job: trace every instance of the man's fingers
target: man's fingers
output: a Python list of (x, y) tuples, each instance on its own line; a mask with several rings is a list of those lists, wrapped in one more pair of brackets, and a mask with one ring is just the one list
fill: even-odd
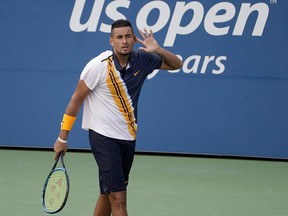
[(143, 39), (150, 38), (148, 37), (153, 37), (153, 33), (151, 29), (150, 29), (148, 33), (148, 31), (145, 27), (144, 29), (144, 33), (143, 31), (139, 29), (139, 32)]
[(142, 38), (145, 39), (145, 36), (143, 32), (139, 29), (139, 32)]
[(145, 36), (146, 38), (149, 37), (149, 34), (146, 28), (144, 28)]
[(54, 160), (55, 160), (59, 157), (57, 156), (60, 154), (55, 152)]

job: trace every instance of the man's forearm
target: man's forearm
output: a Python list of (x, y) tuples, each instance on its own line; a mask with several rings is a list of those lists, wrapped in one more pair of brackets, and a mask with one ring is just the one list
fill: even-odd
[[(175, 70), (180, 68), (181, 67), (183, 63), (182, 62), (176, 55), (165, 49), (161, 47), (160, 47), (156, 49), (155, 53), (159, 55), (164, 61), (165, 64), (161, 69)], [(168, 66), (167, 69), (165, 66)]]

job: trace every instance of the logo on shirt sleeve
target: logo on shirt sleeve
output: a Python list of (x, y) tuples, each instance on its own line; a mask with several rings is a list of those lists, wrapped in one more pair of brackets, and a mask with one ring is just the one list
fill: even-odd
[(141, 71), (139, 70), (136, 72), (134, 72), (134, 76), (138, 76), (136, 75)]

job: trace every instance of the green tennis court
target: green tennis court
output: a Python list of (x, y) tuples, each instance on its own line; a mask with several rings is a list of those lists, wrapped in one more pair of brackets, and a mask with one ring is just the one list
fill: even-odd
[[(182, 157), (136, 155), (131, 175), (128, 194), (128, 210), (130, 216), (194, 216), (288, 216), (288, 163), (284, 161), (249, 160), (213, 158)], [(52, 166), (54, 153), (47, 151), (14, 150), (0, 149), (0, 215), (7, 216), (18, 215), (33, 216), (48, 215), (41, 209), (41, 194), (44, 181)], [(69, 173), (71, 188), (68, 201), (65, 207), (58, 215), (92, 216), (98, 191), (97, 169), (92, 154), (83, 152), (68, 152), (64, 160)]]

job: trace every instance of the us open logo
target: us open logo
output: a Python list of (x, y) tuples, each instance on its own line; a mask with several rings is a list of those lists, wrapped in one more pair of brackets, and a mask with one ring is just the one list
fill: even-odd
[[(181, 36), (191, 35), (199, 30), (200, 26), (204, 26), (204, 29), (208, 36), (215, 37), (227, 36), (232, 37), (240, 37), (244, 34), (247, 24), (252, 25), (252, 31), (248, 33), (252, 37), (261, 37), (264, 32), (267, 20), (269, 16), (269, 7), (265, 2), (253, 3), (239, 3), (236, 7), (234, 2), (218, 2), (208, 8), (199, 1), (176, 1), (172, 5), (164, 1), (149, 1), (136, 11), (136, 18), (135, 23), (138, 29), (142, 29), (146, 27), (150, 29), (155, 33), (159, 32), (166, 31), (163, 46), (177, 48), (177, 40), (181, 40)], [(70, 19), (69, 27), (74, 32), (95, 32), (110, 33), (111, 25), (100, 21), (103, 16), (111, 20), (124, 19), (129, 13), (129, 9), (135, 6), (138, 2), (126, 0), (106, 2), (103, 0), (95, 0), (86, 21), (82, 23), (80, 21), (84, 11), (86, 0), (76, 0), (74, 6)], [(184, 64), (181, 70), (186, 74), (204, 74), (209, 73), (215, 75), (221, 75), (225, 70), (226, 61), (229, 59), (227, 55), (220, 54), (208, 55), (191, 54), (184, 57), (180, 50), (178, 57), (182, 59)], [(153, 24), (148, 24), (148, 21), (151, 17), (152, 12), (156, 10), (159, 12)], [(148, 76), (148, 79), (153, 78), (158, 72), (157, 70)], [(183, 23), (183, 19), (188, 13), (190, 17)], [(270, 0), (270, 4), (277, 4), (277, 0)], [(171, 73), (179, 73), (180, 69), (175, 71), (167, 71)], [(248, 19), (257, 13), (256, 19)]]

